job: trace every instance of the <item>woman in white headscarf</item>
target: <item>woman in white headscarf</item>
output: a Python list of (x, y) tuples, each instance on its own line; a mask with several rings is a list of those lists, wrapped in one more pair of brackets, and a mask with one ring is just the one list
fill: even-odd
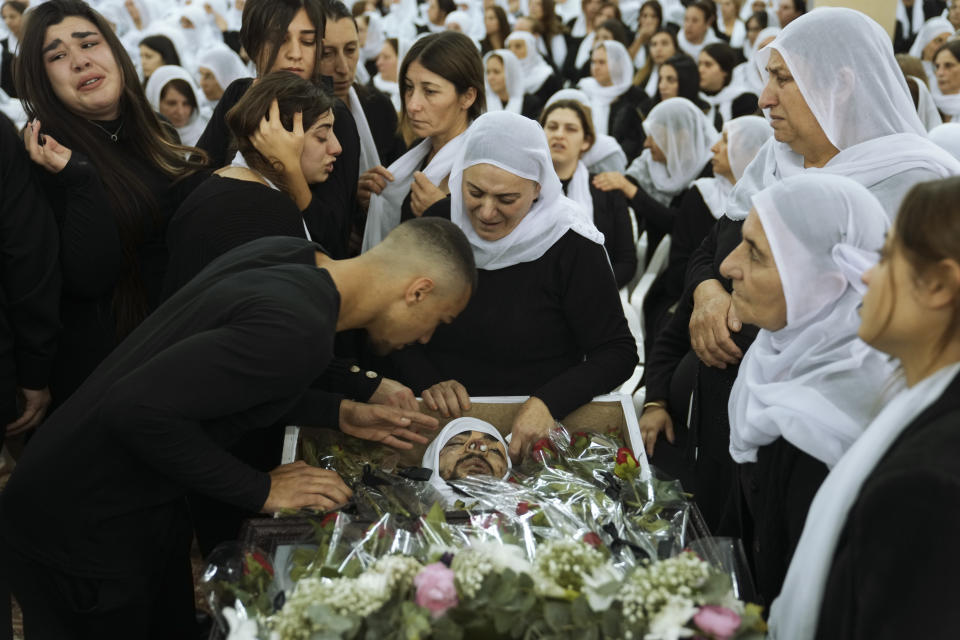
[(918, 115), (924, 127), (928, 132), (943, 123), (942, 117), (937, 107), (935, 100), (924, 81), (917, 77), (909, 75), (906, 79), (912, 95), (914, 87), (916, 90), (916, 106)]
[(200, 87), (211, 106), (215, 107), (227, 87), (236, 80), (250, 76), (247, 67), (236, 53), (226, 45), (220, 44), (206, 49), (197, 56), (196, 61)]
[(517, 114), (501, 111), (483, 114), (469, 127), (463, 149), (450, 174), (450, 198), (437, 203), (426, 215), (447, 216), (465, 232), (474, 253), (480, 281), (466, 309), (449, 324), (438, 326), (429, 343), (410, 346), (395, 354), (401, 380), (422, 394), (427, 407), (455, 416), (469, 407), (469, 395), (530, 395), (513, 422), (510, 452), (515, 461), (534, 441), (546, 435), (555, 422), (599, 394), (609, 392), (629, 376), (638, 361), (637, 349), (625, 320), (614, 277), (603, 247), (603, 237), (578, 205), (564, 195), (540, 124)]
[(390, 97), (395, 110), (399, 113), (401, 109), (401, 103), (399, 85), (397, 81), (400, 62), (403, 58), (399, 54), (400, 42), (395, 38), (387, 38), (376, 60), (377, 72), (371, 80), (371, 86)]
[(937, 91), (933, 93), (933, 99), (941, 115), (944, 122), (958, 121), (960, 117), (960, 41), (951, 40), (941, 46), (934, 55), (934, 61)]
[[(615, 138), (609, 135), (599, 135), (595, 134), (595, 138), (590, 148), (580, 159), (591, 173), (599, 173), (611, 171), (621, 172), (625, 171), (628, 164), (626, 155), (619, 143)], [(576, 89), (563, 89), (553, 94), (545, 106), (545, 109), (558, 100), (573, 100), (578, 102), (589, 110), (589, 99), (585, 93)]]
[[(770, 609), (770, 637), (779, 640), (812, 640), (816, 638), (951, 638), (955, 633), (956, 576), (960, 570), (960, 557), (951, 551), (960, 535), (960, 478), (956, 461), (960, 453), (957, 425), (960, 420), (960, 341), (956, 322), (960, 284), (960, 239), (956, 228), (960, 186), (956, 177), (919, 185), (905, 198), (879, 264), (863, 275), (868, 287), (861, 306), (859, 337), (892, 359), (898, 359), (907, 388), (890, 400), (831, 471), (814, 498), (779, 598)], [(908, 514), (910, 527), (904, 528), (904, 508)]]
[(594, 178), (594, 185), (605, 191), (615, 189), (622, 191), (650, 237), (650, 246), (656, 246), (662, 237), (671, 231), (676, 213), (685, 192), (699, 176), (709, 175), (712, 144), (720, 137), (702, 111), (688, 99), (676, 97), (656, 104), (642, 124), (647, 134), (643, 153), (631, 163), (624, 175), (612, 172), (600, 174)]
[(562, 88), (562, 81), (555, 73), (553, 69), (544, 59), (538, 49), (535, 36), (531, 33), (523, 31), (513, 31), (505, 40), (506, 47), (520, 60), (522, 72), (525, 79), (525, 85), (524, 89), (526, 93), (535, 94), (544, 105), (554, 93)]
[(677, 35), (680, 49), (696, 61), (702, 48), (709, 44), (720, 41), (712, 29), (715, 20), (714, 7), (713, 3), (696, 2), (687, 7), (684, 19), (683, 27)]
[[(927, 73), (928, 78), (932, 78), (936, 75), (933, 60), (934, 53), (954, 34), (955, 30), (952, 25), (946, 18), (934, 17), (924, 23), (912, 45), (908, 54), (921, 60)], [(930, 88), (934, 94), (938, 93), (935, 84)]]
[(496, 49), (486, 54), (483, 59), (485, 74), (487, 105), (487, 111), (495, 111), (504, 110), (521, 114), (529, 118), (537, 119), (543, 105), (535, 95), (525, 93), (524, 89), (525, 83), (519, 60), (511, 51), (503, 49)]
[(450, 421), (433, 439), (423, 455), (421, 466), (433, 472), (429, 482), (446, 500), (449, 508), (460, 498), (447, 481), (475, 475), (493, 475), (503, 480), (509, 479), (512, 463), (507, 453), (508, 445), (500, 432), (492, 425), (476, 418), (462, 417)]
[(209, 119), (209, 113), (203, 114), (201, 107), (203, 94), (195, 84), (191, 75), (183, 67), (169, 65), (159, 67), (150, 77), (145, 88), (146, 97), (153, 109), (165, 117), (176, 129), (183, 145), (194, 146), (204, 130)]
[(744, 519), (752, 522), (753, 540), (751, 547), (759, 593), (769, 603), (779, 592), (811, 500), (826, 475), (858, 437), (882, 405), (882, 394), (896, 367), (888, 357), (857, 338), (863, 292), (862, 274), (877, 261), (890, 222), (881, 205), (867, 189), (848, 178), (813, 173), (786, 179), (752, 196), (752, 210), (742, 228), (743, 242), (721, 263), (720, 272), (733, 281), (733, 302), (738, 318), (761, 329), (742, 362), (729, 399), (730, 455), (738, 465)]
[(616, 41), (610, 40), (599, 43), (593, 50), (591, 61), (591, 76), (580, 81), (577, 87), (589, 97), (594, 127), (599, 134), (611, 134), (619, 138), (615, 132), (615, 121), (622, 117), (621, 112), (624, 108), (635, 110), (637, 103), (627, 92), (631, 89), (634, 71), (630, 54), (622, 44)]

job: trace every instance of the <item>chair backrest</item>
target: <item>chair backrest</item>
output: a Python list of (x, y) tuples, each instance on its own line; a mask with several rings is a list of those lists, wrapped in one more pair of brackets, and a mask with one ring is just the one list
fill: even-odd
[(670, 236), (666, 235), (661, 241), (657, 247), (646, 269), (634, 288), (630, 293), (629, 299), (632, 306), (636, 309), (641, 309), (639, 312), (642, 318), (642, 311), (643, 299), (649, 291), (656, 278), (665, 270), (668, 263), (671, 240)]
[(644, 230), (636, 244), (637, 268), (633, 277), (629, 283), (625, 286), (628, 294), (623, 298), (629, 301), (629, 295), (635, 288), (640, 279), (644, 273), (643, 266), (646, 262), (648, 246), (648, 234)]

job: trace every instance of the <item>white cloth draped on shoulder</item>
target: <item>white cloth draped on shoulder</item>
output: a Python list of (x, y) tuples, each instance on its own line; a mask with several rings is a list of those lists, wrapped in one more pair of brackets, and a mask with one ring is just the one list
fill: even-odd
[(860, 277), (878, 260), (889, 222), (882, 206), (865, 187), (847, 178), (825, 174), (808, 174), (785, 179), (753, 196), (752, 201), (767, 238), (779, 275), (786, 304), (786, 327), (773, 331), (761, 329), (743, 359), (729, 399), (730, 453), (736, 463), (756, 462), (758, 449), (782, 437), (807, 454), (832, 467), (857, 438), (882, 405), (881, 393), (896, 371), (889, 357), (864, 343), (857, 336), (860, 320), (858, 309), (866, 288)]
[(903, 390), (886, 405), (825, 479), (811, 503), (804, 528), (790, 564), (781, 593), (772, 605), (770, 615), (770, 637), (779, 640), (814, 640), (826, 583), (832, 566), (837, 544), (851, 508), (857, 500), (863, 485), (879, 462), (907, 427), (925, 410), (938, 400), (960, 372), (960, 362), (941, 369), (908, 389)]
[(361, 103), (355, 86), (351, 86), (348, 95), (350, 112), (352, 114), (358, 130), (360, 145), (359, 175), (366, 171), (381, 164), (374, 138)]
[(677, 35), (678, 43), (682, 51), (697, 61), (699, 54), (706, 45), (722, 41), (714, 34), (712, 28), (708, 28), (703, 40), (697, 44), (690, 42), (685, 35), (682, 28)]
[[(485, 72), (486, 100), (488, 111), (506, 110), (515, 113), (522, 114), (522, 108), (525, 94), (524, 90), (525, 82), (519, 59), (511, 51), (504, 49), (498, 49), (488, 52), (483, 59)], [(508, 96), (508, 100), (505, 105), (491, 87), (487, 78), (486, 68), (490, 58), (495, 56), (502, 60), (504, 80)]]
[(610, 105), (631, 87), (634, 70), (632, 64), (629, 53), (621, 43), (614, 41), (605, 41), (596, 47), (603, 47), (607, 55), (607, 64), (612, 84), (608, 86), (603, 86), (593, 77), (586, 77), (580, 81), (578, 88), (588, 96), (594, 127), (597, 134), (602, 135), (609, 133)]
[(526, 46), (526, 57), (520, 60), (521, 67), (525, 83), (524, 89), (526, 93), (534, 93), (539, 90), (546, 80), (554, 73), (552, 68), (543, 58), (537, 48), (535, 36), (529, 32), (519, 31), (514, 31), (505, 39), (505, 46), (516, 40), (522, 40)]
[[(727, 137), (727, 152), (728, 160), (735, 182), (741, 178), (746, 168), (766, 141), (772, 137), (773, 130), (764, 118), (757, 116), (743, 116), (727, 122), (724, 126), (724, 132)], [(718, 219), (724, 215), (726, 207), (733, 185), (728, 178), (718, 175), (713, 177), (699, 178), (694, 183), (714, 218)]]
[(204, 95), (196, 85), (190, 73), (181, 67), (172, 65), (165, 65), (156, 69), (150, 77), (145, 88), (145, 92), (148, 102), (155, 111), (159, 112), (162, 93), (167, 84), (174, 80), (182, 80), (187, 83), (194, 94), (198, 107), (193, 109), (189, 120), (184, 126), (176, 128), (183, 145), (194, 146), (203, 132), (208, 122), (208, 117), (202, 114), (199, 105), (205, 102)]
[[(781, 54), (806, 102), (829, 140), (840, 151), (822, 167), (805, 169), (803, 157), (792, 150), (788, 144), (770, 140), (760, 151), (731, 194), (727, 217), (743, 220), (750, 210), (750, 196), (777, 181), (803, 172), (830, 173), (850, 177), (873, 191), (892, 219), (905, 192), (904, 185), (894, 184), (890, 193), (882, 193), (881, 183), (911, 170), (925, 170), (931, 180), (960, 173), (960, 163), (930, 142), (915, 108), (903, 75), (894, 57), (889, 37), (880, 25), (862, 13), (851, 9), (824, 7), (795, 19), (766, 47), (757, 53), (754, 60), (766, 83), (768, 76), (764, 68), (774, 48)], [(828, 65), (832, 72), (822, 73)]]
[[(504, 448), (505, 454), (509, 449), (508, 444), (501, 433), (489, 423), (472, 417), (463, 417), (452, 420), (440, 431), (427, 448), (422, 459), (421, 466), (433, 471), (429, 483), (448, 500), (448, 505), (452, 505), (458, 499), (456, 493), (440, 475), (440, 454), (446, 443), (457, 435), (466, 432), (475, 431), (484, 433), (495, 437)], [(500, 479), (505, 480), (509, 477), (512, 466), (510, 456), (506, 455), (506, 474)]]
[(924, 82), (918, 78), (911, 76), (911, 81), (915, 83), (918, 89), (919, 98), (918, 100), (917, 111), (923, 125), (928, 132), (942, 123), (942, 118), (934, 98)]
[(580, 160), (577, 165), (576, 169), (567, 187), (567, 196), (581, 207), (586, 215), (586, 219), (592, 224), (595, 222), (594, 215), (593, 199), (590, 188), (590, 182), (589, 171), (586, 165)]
[(932, 98), (937, 108), (945, 117), (949, 117), (951, 122), (957, 120), (960, 115), (960, 93), (948, 94), (939, 93), (933, 93)]
[(665, 100), (652, 109), (643, 123), (644, 129), (666, 156), (666, 163), (654, 161), (650, 148), (645, 149), (628, 167), (626, 175), (634, 178), (644, 191), (663, 205), (669, 205), (672, 199), (691, 185), (704, 168), (712, 155), (710, 149), (720, 135), (697, 106), (685, 98), (676, 97)]
[[(602, 246), (604, 237), (588, 219), (582, 208), (563, 194), (562, 185), (555, 171), (544, 131), (536, 121), (505, 111), (485, 113), (476, 119), (467, 131), (462, 154), (458, 154), (449, 178), (451, 205), (451, 221), (461, 228), (472, 245), (477, 269), (496, 270), (536, 260), (542, 256), (570, 230)], [(474, 230), (464, 203), (462, 188), (463, 171), (477, 164), (489, 164), (540, 185), (540, 193), (530, 210), (511, 232), (503, 238), (492, 241), (481, 238)]]
[[(432, 149), (431, 139), (427, 138), (405, 153), (387, 168), (394, 178), (379, 195), (371, 195), (362, 247), (363, 252), (380, 243), (390, 231), (400, 224), (402, 203), (410, 191), (414, 173), (419, 170), (421, 165)], [(466, 131), (450, 140), (440, 149), (423, 170), (426, 177), (435, 185), (439, 185), (450, 173), (456, 159), (462, 156), (466, 137)]]
[[(738, 48), (743, 47), (746, 41), (746, 28), (744, 22), (737, 18), (735, 18), (729, 43), (731, 47)], [(727, 33), (727, 26), (720, 14), (717, 17), (718, 26), (723, 33)]]

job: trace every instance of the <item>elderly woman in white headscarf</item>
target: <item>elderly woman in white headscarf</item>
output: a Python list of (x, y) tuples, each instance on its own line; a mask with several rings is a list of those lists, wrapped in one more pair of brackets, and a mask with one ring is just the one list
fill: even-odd
[(450, 173), (450, 197), (436, 204), (424, 214), (448, 217), (464, 231), (474, 251), (480, 282), (467, 308), (449, 324), (440, 326), (427, 344), (413, 345), (394, 355), (400, 379), (422, 395), (427, 407), (455, 417), (470, 406), (469, 395), (529, 395), (513, 422), (510, 455), (516, 459), (559, 420), (594, 397), (612, 390), (629, 376), (638, 361), (637, 349), (625, 320), (614, 277), (603, 246), (603, 237), (578, 205), (564, 195), (541, 125), (515, 113), (501, 111), (483, 114), (468, 129), (463, 150)]
[(520, 61), (525, 84), (524, 91), (537, 96), (544, 105), (554, 93), (562, 88), (562, 81), (538, 50), (536, 38), (532, 33), (524, 31), (514, 31), (505, 39), (505, 45)]
[(158, 68), (150, 77), (145, 88), (146, 96), (153, 109), (163, 115), (176, 129), (183, 145), (194, 146), (204, 130), (209, 119), (209, 112), (205, 114), (201, 107), (204, 103), (199, 89), (195, 84), (191, 75), (182, 66), (166, 65)]
[(469, 417), (463, 417), (450, 421), (435, 437), (425, 451), (421, 466), (432, 471), (430, 483), (446, 499), (448, 508), (459, 498), (447, 482), (471, 476), (492, 476), (504, 480), (509, 477), (512, 463), (507, 453), (507, 443), (496, 427), (484, 421)]
[(543, 104), (536, 95), (524, 93), (525, 82), (520, 62), (511, 51), (504, 49), (497, 49), (487, 53), (483, 58), (488, 111), (505, 110), (535, 119), (539, 116)]
[(858, 311), (865, 288), (861, 275), (877, 261), (890, 222), (881, 205), (866, 188), (845, 177), (811, 173), (782, 180), (752, 197), (753, 207), (742, 228), (743, 240), (721, 265), (721, 273), (733, 281), (733, 304), (739, 318), (761, 329), (744, 358), (729, 398), (730, 454), (738, 465), (745, 520), (752, 521), (754, 563), (759, 592), (767, 603), (779, 593), (792, 552), (799, 538), (809, 505), (821, 482), (882, 406), (882, 394), (895, 370), (894, 362), (856, 337), (860, 323)]
[(655, 246), (672, 229), (676, 213), (685, 193), (696, 179), (710, 174), (710, 149), (719, 136), (702, 111), (688, 99), (676, 97), (664, 101), (653, 107), (643, 124), (647, 135), (643, 153), (631, 163), (625, 174), (610, 172), (595, 176), (593, 182), (600, 189), (606, 191), (617, 189), (624, 193), (637, 216), (644, 224), (650, 238), (651, 246)]
[[(924, 23), (916, 37), (909, 51), (909, 55), (921, 60), (929, 79), (935, 77), (935, 70), (933, 59), (935, 52), (954, 34), (955, 30), (951, 23), (946, 18), (940, 17), (934, 17)], [(939, 91), (934, 83), (930, 90), (935, 94)]]
[(641, 88), (633, 86), (634, 70), (629, 52), (621, 43), (614, 40), (606, 40), (596, 45), (591, 56), (591, 75), (579, 81), (578, 88), (588, 96), (595, 130), (600, 135), (610, 134), (618, 140), (630, 161), (642, 152), (644, 136), (638, 106), (647, 99)]
[(198, 54), (196, 61), (200, 87), (211, 106), (215, 107), (227, 87), (236, 80), (250, 76), (248, 69), (241, 59), (234, 51), (224, 44), (215, 44)]

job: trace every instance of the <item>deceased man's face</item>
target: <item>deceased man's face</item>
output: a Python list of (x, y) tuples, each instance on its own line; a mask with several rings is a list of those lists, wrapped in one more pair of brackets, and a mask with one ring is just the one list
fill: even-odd
[(474, 475), (491, 475), (499, 478), (504, 476), (507, 470), (506, 452), (502, 443), (493, 436), (479, 431), (465, 431), (454, 436), (445, 443), (439, 454), (439, 475), (445, 480), (452, 480)]

